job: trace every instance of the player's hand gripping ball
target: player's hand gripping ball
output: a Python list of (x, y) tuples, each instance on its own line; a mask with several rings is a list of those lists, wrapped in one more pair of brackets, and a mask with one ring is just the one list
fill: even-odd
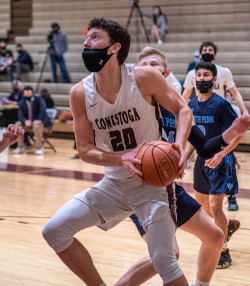
[(138, 170), (142, 172), (144, 181), (149, 185), (157, 187), (166, 186), (170, 184), (177, 178), (179, 170), (178, 164), (180, 160), (180, 156), (179, 152), (168, 143), (163, 141), (154, 141), (147, 144), (140, 148), (136, 156), (137, 159), (141, 160), (141, 165), (137, 164), (135, 165)]

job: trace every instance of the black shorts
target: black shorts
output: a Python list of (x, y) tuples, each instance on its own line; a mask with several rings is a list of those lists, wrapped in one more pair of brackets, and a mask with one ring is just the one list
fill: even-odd
[(211, 194), (223, 194), (232, 195), (238, 193), (238, 182), (236, 174), (235, 158), (232, 152), (225, 156), (221, 162), (216, 168), (212, 169), (204, 166), (206, 160), (198, 156), (197, 158), (194, 170), (194, 188), (197, 192), (208, 195)]
[[(177, 226), (179, 227), (186, 223), (201, 207), (201, 205), (193, 198), (180, 186), (175, 183), (172, 183), (176, 185), (172, 188), (174, 190), (175, 194), (173, 194), (175, 199), (174, 199), (176, 206), (173, 206), (170, 202), (170, 209), (175, 210), (176, 210), (177, 216)], [(134, 214), (130, 216), (130, 218), (134, 223), (136, 226), (141, 236), (142, 236), (146, 233), (143, 228), (140, 219), (135, 215), (137, 214)], [(173, 213), (172, 215), (174, 220), (175, 215)], [(169, 194), (169, 198), (173, 195)]]

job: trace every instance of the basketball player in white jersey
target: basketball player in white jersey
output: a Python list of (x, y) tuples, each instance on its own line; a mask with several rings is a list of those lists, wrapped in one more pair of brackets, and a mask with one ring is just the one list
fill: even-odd
[[(233, 78), (231, 71), (228, 68), (217, 65), (215, 65), (217, 69), (217, 79), (213, 87), (213, 91), (217, 94), (224, 98), (224, 93), (226, 89), (230, 90), (236, 103), (244, 114), (249, 114), (244, 104), (242, 97), (235, 84)], [(200, 57), (202, 61), (214, 63), (217, 53), (218, 47), (212, 42), (205, 42), (201, 44), (199, 51), (200, 51)], [(185, 88), (183, 92), (182, 97), (188, 102), (192, 92), (193, 88), (195, 88), (197, 96), (197, 93), (195, 75), (195, 69), (192, 69), (187, 75), (186, 79), (184, 83), (184, 88)]]
[(2, 153), (5, 149), (11, 145), (12, 145), (23, 135), (25, 131), (24, 130), (21, 126), (13, 125), (15, 124), (10, 124), (9, 126), (8, 124), (7, 130), (3, 133), (3, 137), (1, 141), (0, 139), (0, 153)]
[[(136, 213), (142, 222), (144, 228), (147, 232), (148, 249), (155, 268), (162, 278), (164, 285), (173, 286), (188, 286), (187, 281), (178, 264), (173, 248), (175, 233), (175, 225), (170, 214), (167, 193), (165, 187), (157, 188), (144, 184), (141, 173), (135, 168), (134, 163), (142, 163), (135, 157), (139, 148), (146, 142), (159, 139), (159, 127), (155, 115), (155, 108), (156, 102), (170, 110), (178, 119), (175, 147), (179, 150), (181, 158), (179, 163), (180, 171), (179, 176), (182, 177), (186, 162), (184, 148), (191, 129), (192, 121), (192, 115), (191, 110), (157, 70), (147, 67), (135, 67), (130, 64), (123, 65), (128, 53), (130, 44), (130, 37), (126, 30), (116, 22), (103, 19), (91, 19), (88, 29), (87, 39), (84, 44), (83, 60), (87, 69), (93, 72), (82, 81), (74, 86), (70, 93), (70, 100), (74, 121), (74, 130), (79, 154), (82, 160), (88, 163), (106, 166), (104, 179), (92, 187), (77, 195), (60, 209), (49, 221), (43, 229), (43, 236), (61, 259), (80, 279), (90, 286), (101, 286), (106, 285), (98, 273), (86, 248), (73, 236), (79, 231), (92, 226), (97, 226), (105, 230), (110, 229), (130, 215)], [(93, 128), (95, 130), (96, 146), (94, 144)]]

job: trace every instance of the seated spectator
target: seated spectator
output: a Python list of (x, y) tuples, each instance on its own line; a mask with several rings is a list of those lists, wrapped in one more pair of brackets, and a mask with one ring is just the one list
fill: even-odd
[[(23, 91), (24, 98), (19, 102), (18, 119), (20, 120), (15, 125), (22, 126), (25, 131), (29, 131), (33, 130), (35, 138), (35, 143), (36, 149), (35, 154), (40, 155), (44, 155), (44, 150), (42, 146), (43, 132), (44, 130), (52, 125), (50, 120), (46, 113), (46, 105), (44, 101), (41, 96), (34, 96), (34, 93), (32, 87), (26, 86)], [(25, 147), (24, 142), (24, 138), (23, 136), (18, 139), (18, 147), (14, 151), (15, 155), (23, 152)]]
[(163, 14), (160, 6), (153, 6), (152, 9), (152, 13), (150, 13), (141, 9), (140, 12), (141, 10), (142, 15), (148, 18), (152, 19), (153, 23), (153, 28), (152, 26), (151, 33), (152, 39), (153, 41), (157, 41), (158, 44), (162, 44), (163, 38), (166, 32), (167, 33), (168, 32), (167, 19), (166, 15)]
[(228, 101), (231, 105), (233, 109), (239, 118), (240, 116), (241, 118), (241, 112), (240, 108), (236, 105), (231, 103), (231, 102), (233, 99), (232, 92), (231, 94), (230, 90), (226, 90), (224, 96), (226, 101)]
[(47, 89), (45, 88), (44, 88), (40, 90), (40, 95), (44, 100), (46, 104), (46, 108), (54, 108), (54, 102), (52, 98), (51, 98), (49, 93)]
[[(196, 65), (201, 62), (199, 50), (196, 50), (194, 53), (194, 61), (189, 63), (188, 70), (187, 68), (187, 73), (192, 70), (195, 69)], [(184, 86), (185, 79), (181, 80), (180, 79), (180, 83), (182, 87), (182, 93), (184, 89), (183, 88), (183, 84)]]
[(8, 98), (9, 101), (16, 102), (18, 103), (23, 97), (23, 91), (21, 89), (21, 82), (17, 80), (13, 80), (12, 83), (12, 91), (9, 97)]
[(195, 69), (196, 65), (201, 62), (199, 50), (196, 50), (194, 53), (194, 61), (189, 63), (188, 70), (187, 68), (187, 73), (191, 70)]
[(33, 71), (33, 62), (29, 54), (25, 49), (24, 51), (22, 44), (20, 44), (20, 43), (16, 45), (16, 50), (18, 54), (18, 57), (16, 61), (14, 61), (13, 67), (16, 74), (15, 78), (18, 80), (21, 80), (21, 73), (25, 73)]
[(7, 50), (7, 45), (5, 41), (0, 41), (0, 75), (3, 74), (7, 74), (7, 79), (10, 81), (12, 81), (12, 69), (13, 59), (13, 55), (11, 50)]

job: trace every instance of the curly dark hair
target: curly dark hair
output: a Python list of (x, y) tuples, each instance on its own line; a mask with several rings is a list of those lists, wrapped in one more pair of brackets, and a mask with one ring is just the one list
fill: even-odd
[(200, 55), (203, 49), (203, 47), (209, 47), (209, 46), (213, 47), (215, 55), (216, 54), (217, 54), (218, 49), (217, 45), (216, 45), (212, 42), (209, 41), (202, 43), (199, 49)]
[(121, 48), (118, 52), (118, 61), (119, 65), (122, 65), (126, 59), (127, 58), (130, 46), (131, 37), (127, 30), (118, 23), (114, 21), (110, 20), (107, 20), (103, 18), (93, 18), (90, 22), (88, 26), (88, 31), (93, 28), (98, 28), (106, 31), (107, 32), (110, 39), (110, 44), (119, 43), (121, 44)]
[(217, 70), (216, 66), (212, 63), (208, 62), (202, 62), (198, 64), (195, 68), (196, 72), (200, 69), (204, 69), (212, 71), (213, 75), (213, 77), (217, 76)]

